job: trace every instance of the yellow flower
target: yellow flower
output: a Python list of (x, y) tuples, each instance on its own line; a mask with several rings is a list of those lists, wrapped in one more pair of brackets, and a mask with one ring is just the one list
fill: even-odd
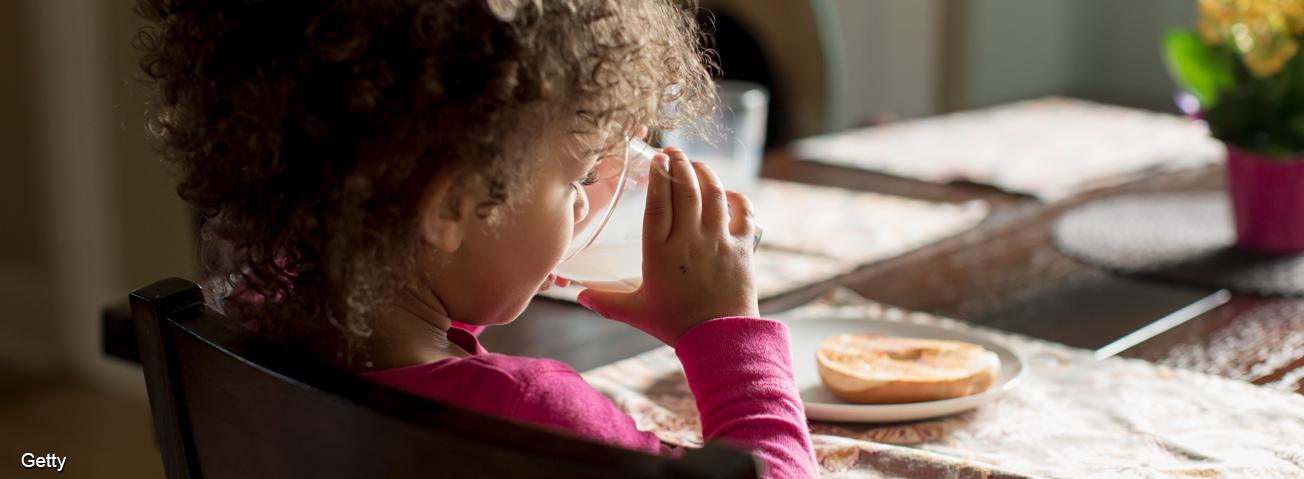
[(1298, 35), (1304, 34), (1304, 0), (1199, 0), (1198, 4), (1201, 17), (1198, 30), (1205, 41), (1212, 44), (1225, 43), (1236, 48), (1245, 64), (1252, 74), (1259, 78), (1270, 76), (1280, 71), (1299, 49)]

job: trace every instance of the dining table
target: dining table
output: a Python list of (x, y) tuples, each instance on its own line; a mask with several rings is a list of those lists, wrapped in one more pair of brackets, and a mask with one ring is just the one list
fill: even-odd
[[(942, 203), (986, 205), (987, 216), (963, 231), (903, 253), (867, 261), (827, 279), (811, 282), (760, 299), (761, 316), (788, 318), (834, 297), (854, 296), (874, 307), (872, 315), (891, 310), (943, 328), (972, 330), (1018, 349), (1023, 356), (1057, 361), (1074, 372), (1065, 379), (1045, 375), (1024, 380), (1025, 395), (1092, 395), (1107, 394), (1124, 384), (1169, 388), (1142, 402), (1174, 395), (1243, 395), (1288, 404), (1283, 424), (1304, 425), (1304, 367), (1304, 298), (1231, 293), (1210, 286), (1107, 271), (1065, 254), (1055, 243), (1054, 224), (1067, 213), (1099, 200), (1139, 195), (1223, 191), (1223, 165), (1153, 171), (1098, 188), (1090, 188), (1053, 201), (970, 181), (923, 181), (868, 170), (800, 159), (791, 147), (777, 147), (766, 151), (760, 175), (766, 179)], [(1038, 425), (1062, 418), (1044, 410), (1002, 409), (1021, 402), (1017, 399), (946, 418), (876, 426), (811, 422), (824, 477), (861, 477), (851, 473), (899, 466), (914, 471), (886, 477), (928, 477), (932, 474), (991, 477), (1081, 476), (1046, 466), (1061, 462), (1024, 450), (978, 452), (975, 445), (1000, 443), (987, 435), (1053, 433), (1039, 430), (1008, 431), (1009, 417), (1020, 415)], [(594, 384), (630, 376), (619, 371), (632, 366), (645, 373), (659, 367), (674, 378), (673, 355), (658, 341), (626, 324), (608, 320), (574, 302), (538, 295), (514, 322), (485, 329), (479, 338), (484, 348), (495, 353), (558, 360), (583, 373)], [(120, 306), (104, 310), (105, 351), (112, 356), (138, 361), (129, 311)], [(1137, 444), (1161, 444), (1181, 462), (1206, 460), (1173, 447), (1162, 433), (1142, 431), (1151, 436)], [(1252, 477), (1260, 472), (1251, 461), (1205, 472)], [(1292, 462), (1304, 473), (1304, 444), (1277, 451), (1279, 461)], [(640, 392), (618, 385), (600, 390), (615, 400), (621, 394), (641, 400)], [(1096, 414), (1115, 415), (1141, 411), (1097, 404)], [(1171, 470), (1174, 477), (1206, 470), (1188, 467)], [(984, 469), (1003, 458), (1014, 469)], [(1116, 453), (1126, 455), (1135, 444), (1119, 442)], [(1128, 428), (1109, 434), (1141, 434)], [(1207, 306), (1174, 320), (1201, 303)], [(675, 443), (673, 430), (662, 440)], [(1205, 420), (1187, 415), (1183, 421)]]
[[(766, 153), (761, 176), (767, 178), (943, 202), (988, 201), (992, 214), (970, 230), (898, 256), (858, 267), (846, 274), (761, 300), (762, 315), (777, 313), (800, 306), (839, 286), (878, 302), (1091, 350), (1106, 346), (1214, 292), (1208, 288), (1119, 275), (1093, 267), (1060, 252), (1053, 244), (1050, 225), (1066, 212), (1095, 200), (1132, 194), (1192, 191), (1216, 191), (1224, 188), (1221, 166), (1155, 174), (1123, 184), (1085, 192), (1052, 204), (984, 185), (962, 182), (943, 184), (916, 181), (873, 172), (798, 160), (787, 149), (777, 148)], [(1123, 350), (1118, 355), (1199, 371), (1304, 394), (1304, 298), (1275, 297), (1235, 294), (1227, 302)], [(629, 326), (603, 318), (576, 303), (537, 297), (515, 322), (487, 329), (480, 338), (486, 349), (507, 354), (556, 359), (582, 372), (659, 347), (659, 342)]]
[[(1008, 347), (1021, 358), (1021, 384), (1005, 383), (999, 400), (938, 417), (843, 422), (817, 419), (807, 393), (820, 387), (803, 389), (820, 477), (979, 477), (1028, 479), (1046, 477), (1295, 477), (1304, 475), (1304, 332), (1304, 298), (1229, 293), (1219, 288), (1105, 271), (1062, 253), (1053, 236), (1055, 222), (1066, 214), (1098, 200), (1143, 195), (1220, 191), (1224, 186), (1221, 165), (1144, 175), (1136, 180), (1083, 192), (1049, 204), (1036, 198), (970, 182), (932, 183), (796, 159), (788, 149), (767, 152), (762, 177), (942, 202), (986, 201), (992, 212), (976, 227), (929, 245), (760, 301), (762, 315), (784, 321), (791, 328), (807, 327), (800, 319), (840, 314), (860, 322), (890, 319), (967, 333)], [(567, 363), (645, 429), (670, 444), (693, 448), (701, 444), (700, 422), (682, 372), (671, 349), (624, 324), (606, 320), (577, 304), (539, 296), (516, 322), (484, 331), (481, 342), (491, 351), (555, 359)], [(851, 303), (831, 309), (822, 302), (851, 296)]]

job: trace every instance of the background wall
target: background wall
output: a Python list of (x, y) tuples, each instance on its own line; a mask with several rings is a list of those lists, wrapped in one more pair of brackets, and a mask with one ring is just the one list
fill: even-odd
[(1196, 23), (1195, 1), (1189, 0), (1149, 0), (1141, 2), (1129, 0), (1075, 0), (1073, 15), (1084, 20), (1072, 23), (1070, 54), (1075, 60), (1068, 68), (1074, 81), (1070, 81), (1070, 90), (1083, 97), (1127, 105), (1176, 112), (1173, 97), (1176, 88), (1164, 69), (1160, 46), (1165, 30), (1176, 27), (1189, 28)]
[(966, 6), (969, 13), (963, 39), (967, 40), (964, 106), (978, 106), (1025, 98), (1067, 92), (1075, 87), (1074, 66), (1084, 54), (1077, 47), (1074, 24), (1089, 21), (1074, 15), (1075, 9), (1079, 4), (1096, 0), (973, 0)]
[(27, 369), (48, 371), (54, 369), (59, 357), (52, 345), (58, 344), (58, 330), (45, 297), (46, 291), (53, 282), (49, 244), (48, 205), (43, 199), (48, 189), (42, 163), (43, 146), (39, 138), (40, 129), (34, 120), (40, 105), (33, 93), (38, 83), (34, 75), (36, 61), (34, 31), (30, 23), (32, 6), (26, 1), (16, 1), (7, 6), (8, 14), (0, 16), (0, 226), (0, 359)]
[(941, 19), (943, 4), (942, 0), (834, 0), (833, 4), (844, 44), (842, 51), (845, 56), (839, 95), (826, 104), (833, 110), (828, 117), (833, 123), (830, 128), (836, 130), (863, 124), (877, 114), (890, 112), (903, 117), (917, 117), (934, 113), (938, 110), (937, 85), (940, 80), (939, 58), (942, 38)]
[(838, 28), (842, 31), (845, 71), (841, 90), (825, 104), (836, 111), (825, 126), (826, 131), (852, 127), (888, 113), (901, 117), (913, 117), (1051, 95), (1062, 95), (1176, 113), (1171, 100), (1175, 90), (1164, 69), (1159, 45), (1166, 28), (1193, 26), (1196, 16), (1193, 0), (834, 0)]
[(132, 0), (5, 0), (6, 15), (0, 16), (0, 226), (0, 367), (32, 374), (74, 376), (144, 396), (139, 369), (104, 358), (99, 349), (99, 310), (107, 304), (124, 301), (131, 290), (165, 276), (196, 277), (189, 212), (173, 192), (166, 165), (154, 153), (143, 128), (144, 105), (136, 83), (138, 57), (130, 43), (140, 24), (132, 13)]

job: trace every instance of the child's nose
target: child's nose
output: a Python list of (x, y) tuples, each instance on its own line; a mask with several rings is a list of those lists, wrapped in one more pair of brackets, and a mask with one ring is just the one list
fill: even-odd
[(585, 219), (586, 219), (589, 213), (590, 205), (585, 189), (581, 186), (578, 190), (573, 208), (574, 220), (575, 223), (579, 223)]

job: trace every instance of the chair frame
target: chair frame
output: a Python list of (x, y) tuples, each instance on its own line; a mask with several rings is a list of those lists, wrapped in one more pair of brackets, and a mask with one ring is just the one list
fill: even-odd
[[(566, 477), (730, 478), (757, 477), (757, 464), (753, 456), (712, 442), (677, 459), (618, 448), (432, 400), (365, 379), (236, 326), (222, 314), (205, 305), (200, 287), (187, 280), (170, 277), (134, 291), (129, 299), (164, 468), (168, 479), (221, 479), (229, 477)], [(236, 378), (233, 384), (212, 384), (223, 378)]]

